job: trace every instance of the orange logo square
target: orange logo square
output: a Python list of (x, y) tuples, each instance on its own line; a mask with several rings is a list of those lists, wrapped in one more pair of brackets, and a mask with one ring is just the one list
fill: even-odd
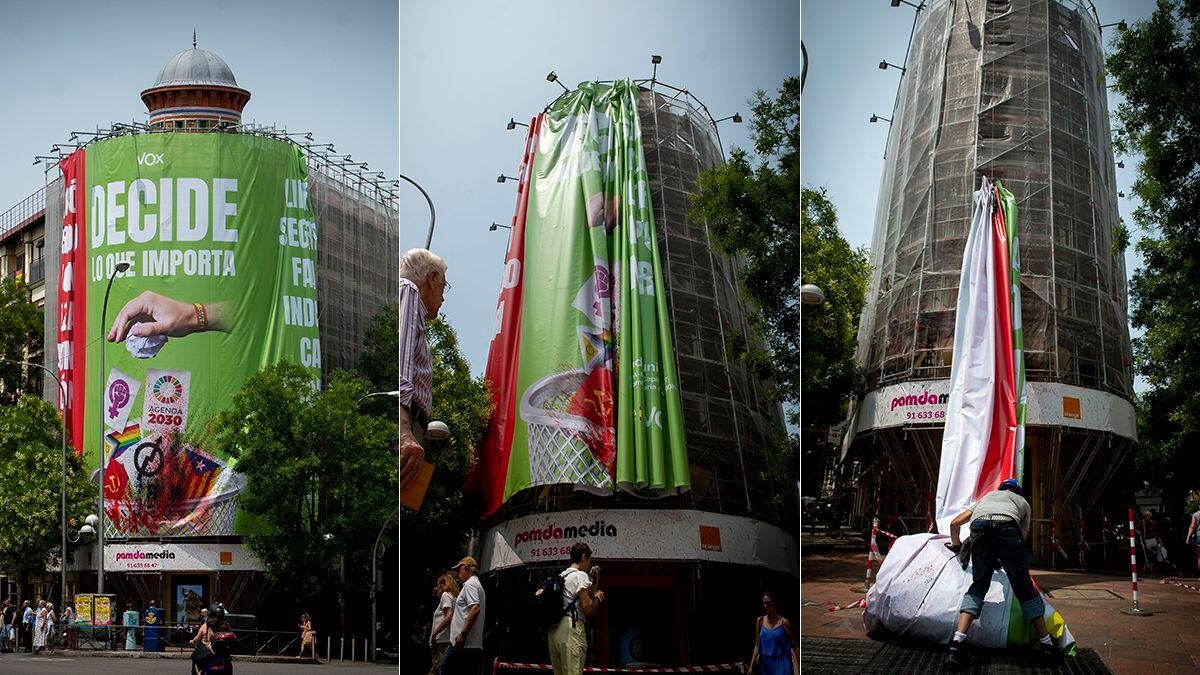
[(700, 541), (702, 550), (720, 552), (722, 549), (720, 531), (719, 527), (700, 525), (699, 528)]
[(1081, 403), (1079, 398), (1064, 396), (1063, 399), (1063, 417), (1071, 419), (1081, 419)]
[(219, 554), (220, 565), (233, 565), (233, 558), (232, 551), (220, 551)]

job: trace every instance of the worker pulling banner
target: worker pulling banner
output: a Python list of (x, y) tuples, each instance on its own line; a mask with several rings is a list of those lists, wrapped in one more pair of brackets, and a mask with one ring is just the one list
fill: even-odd
[[(974, 195), (974, 210), (964, 250), (957, 308), (950, 386), (936, 500), (936, 517), (939, 534), (914, 534), (896, 539), (868, 594), (864, 622), (867, 631), (887, 631), (900, 636), (945, 643), (951, 638), (962, 598), (973, 580), (946, 546), (951, 521), (1020, 470), (1023, 461), (1025, 392), (1020, 313), (1020, 273), (1016, 199), (1003, 186), (984, 177)], [(1004, 571), (997, 568), (977, 619), (966, 634), (971, 645), (993, 647), (1030, 644), (1036, 636)], [(1074, 654), (1075, 641), (1061, 616), (1041, 593), (1047, 629), (1061, 651)]]

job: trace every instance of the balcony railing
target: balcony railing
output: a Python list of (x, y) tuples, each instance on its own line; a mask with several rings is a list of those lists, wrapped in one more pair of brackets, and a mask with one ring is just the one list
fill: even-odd
[(46, 188), (42, 187), (0, 215), (0, 239), (4, 238), (10, 231), (33, 219), (45, 210), (46, 202)]

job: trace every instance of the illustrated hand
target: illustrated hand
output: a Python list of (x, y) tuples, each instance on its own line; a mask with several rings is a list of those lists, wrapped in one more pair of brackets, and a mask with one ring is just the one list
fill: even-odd
[(405, 488), (416, 478), (420, 462), (424, 460), (424, 449), (411, 433), (402, 433), (400, 439), (400, 473), (401, 487)]
[[(107, 336), (109, 342), (122, 342), (130, 335), (145, 337), (158, 336), (183, 337), (202, 330), (194, 304), (166, 297), (150, 291), (144, 291), (125, 305), (117, 315)], [(211, 310), (208, 319), (208, 329), (216, 329)], [(129, 327), (132, 323), (141, 323), (131, 332)]]

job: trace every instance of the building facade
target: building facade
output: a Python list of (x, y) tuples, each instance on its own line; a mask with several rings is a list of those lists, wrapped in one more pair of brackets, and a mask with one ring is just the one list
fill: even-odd
[(1122, 255), (1113, 251), (1113, 232), (1119, 221), (1104, 77), (1101, 30), (1092, 3), (1075, 0), (1023, 0), (977, 4), (935, 0), (918, 13), (890, 132), (879, 195), (873, 246), (873, 278), (860, 326), (858, 358), (867, 376), (868, 394), (856, 403), (843, 446), (842, 480), (854, 493), (853, 513), (863, 520), (878, 514), (910, 531), (925, 529), (937, 478), (960, 273), (972, 209), (972, 194), (983, 175), (1000, 181), (1016, 196), (1019, 227), (1021, 315), (1029, 402), (1026, 444), (1025, 488), (1035, 512), (1034, 552), (1048, 552), (1052, 523), (1057, 542), (1076, 540), (1100, 522), (1099, 501), (1136, 439), (1125, 266)]
[(732, 661), (744, 646), (727, 636), (744, 633), (760, 609), (758, 591), (771, 588), (787, 601), (799, 592), (798, 515), (796, 485), (764, 476), (771, 446), (785, 434), (781, 405), (768, 399), (766, 383), (757, 380), (740, 361), (730, 358), (728, 346), (734, 334), (751, 335), (738, 289), (738, 262), (710, 248), (706, 222), (692, 217), (691, 206), (701, 172), (719, 167), (724, 160), (715, 122), (701, 103), (689, 93), (654, 80), (642, 80), (638, 111), (682, 403), (691, 482), (690, 492), (648, 501), (622, 492), (601, 496), (574, 490), (571, 485), (544, 485), (518, 492), (484, 523), (484, 532), (474, 547), (489, 596), (488, 623), (506, 627), (503, 637), (484, 647), (512, 660), (545, 659), (545, 638), (519, 619), (538, 580), (567, 566), (566, 550), (576, 541), (587, 541), (603, 571), (598, 585), (606, 594), (589, 641), (592, 663), (613, 666), (656, 664), (667, 666), (712, 664)]
[[(323, 372), (356, 366), (359, 352), (372, 318), (388, 303), (394, 304), (398, 285), (398, 214), (395, 184), (382, 180), (382, 174), (364, 174), (357, 165), (348, 167), (321, 151), (327, 147), (301, 144), (308, 164), (309, 197), (318, 232), (317, 289)], [(96, 590), (99, 555), (104, 555), (106, 591), (117, 594), (120, 609), (129, 601), (141, 610), (153, 599), (172, 622), (201, 606), (188, 593), (194, 593), (204, 605), (218, 599), (237, 614), (258, 614), (270, 589), (261, 564), (238, 537), (118, 537), (106, 539), (103, 554), (93, 545), (75, 547), (69, 568), (67, 595)], [(150, 115), (149, 125), (116, 124), (90, 139), (100, 139), (127, 134), (196, 133), (244, 133), (269, 136), (290, 143), (289, 136), (272, 128), (234, 128), (251, 93), (238, 87), (230, 67), (215, 54), (193, 46), (170, 59), (154, 86), (141, 93)], [(31, 361), (50, 365), (58, 363), (58, 292), (61, 285), (58, 255), (46, 266), (43, 253), (60, 251), (63, 219), (63, 186), (61, 176), (0, 216), (0, 273), (29, 280), (32, 299), (45, 309), (44, 349), (28, 355)], [(57, 595), (57, 575), (35, 587), (45, 596)], [(41, 390), (48, 401), (56, 401), (54, 381), (46, 377)]]

